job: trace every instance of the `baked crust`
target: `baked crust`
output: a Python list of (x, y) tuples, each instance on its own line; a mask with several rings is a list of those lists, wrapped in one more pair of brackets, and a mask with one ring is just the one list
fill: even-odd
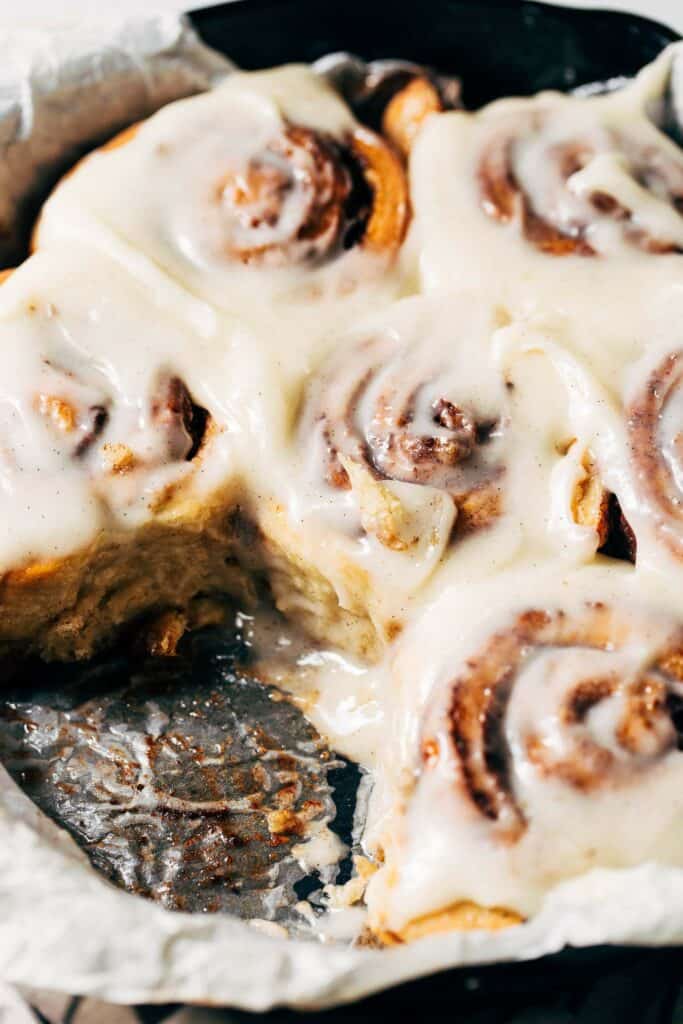
[(393, 946), (452, 931), (472, 931), (477, 930), (496, 931), (512, 927), (522, 923), (524, 919), (513, 911), (495, 907), (489, 908), (467, 901), (462, 901), (435, 913), (427, 914), (411, 921), (397, 932), (384, 929), (380, 924), (374, 926), (371, 932), (383, 946)]
[(175, 612), (192, 622), (191, 604), (199, 594), (225, 599), (231, 598), (248, 605), (255, 601), (254, 579), (241, 568), (236, 556), (239, 548), (233, 523), (234, 495), (215, 497), (211, 505), (190, 501), (133, 531), (98, 536), (92, 543), (69, 556), (49, 561), (34, 562), (8, 571), (0, 578), (0, 657), (37, 655), (48, 660), (69, 660), (85, 658), (112, 642), (135, 622), (140, 625), (163, 612)]

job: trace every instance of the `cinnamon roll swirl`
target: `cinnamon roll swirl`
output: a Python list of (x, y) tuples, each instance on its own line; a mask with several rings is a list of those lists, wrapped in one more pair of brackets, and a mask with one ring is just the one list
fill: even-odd
[(502, 224), (514, 224), (525, 239), (539, 250), (554, 255), (594, 256), (608, 250), (618, 238), (651, 254), (683, 251), (683, 152), (643, 118), (641, 123), (619, 126), (594, 122), (589, 109), (582, 110), (583, 118), (558, 97), (556, 109), (538, 109), (501, 116), (483, 146), (477, 170), (481, 204), (487, 215)]
[(636, 488), (661, 538), (678, 559), (683, 558), (683, 480), (681, 463), (683, 428), (683, 350), (675, 350), (659, 360), (648, 373), (645, 383), (639, 387), (626, 410), (631, 461)]
[[(661, 115), (673, 55), (669, 52), (624, 88), (604, 95), (585, 97), (546, 93), (527, 99), (501, 99), (473, 114), (457, 111), (428, 118), (415, 141), (411, 156), (411, 183), (414, 220), (412, 234), (420, 243), (419, 274), (429, 289), (451, 287), (454, 280), (461, 286), (485, 286), (515, 311), (556, 306), (564, 310), (592, 303), (618, 303), (643, 273), (654, 279), (683, 248), (683, 152)], [(619, 289), (609, 266), (614, 259), (634, 283)], [(551, 257), (564, 257), (560, 271)]]
[[(369, 486), (395, 482), (434, 489), (451, 497), (456, 511), (455, 529), (459, 537), (487, 525), (501, 513), (506, 423), (505, 386), (491, 367), (486, 381), (488, 359), (485, 336), (467, 337), (468, 330), (475, 335), (482, 327), (471, 322), (452, 330), (441, 327), (411, 301), (404, 308), (412, 321), (406, 329), (374, 328), (350, 345), (342, 345), (309, 389), (302, 421), (301, 442), (313, 436), (321, 478), (332, 492), (342, 495), (366, 480)], [(398, 533), (383, 533), (380, 519), (378, 538), (389, 547), (401, 549), (407, 545)]]
[[(325, 82), (303, 66), (270, 72), (233, 75), (216, 91), (171, 105), (87, 159), (67, 177), (46, 205), (35, 237), (38, 246), (78, 229), (93, 239), (103, 224), (202, 296), (228, 309), (240, 305), (240, 291), (246, 288), (250, 302), (256, 292), (277, 298), (284, 294), (303, 304), (321, 293), (345, 295), (374, 277), (384, 277), (404, 237), (408, 216), (407, 186), (400, 160), (378, 134), (358, 124)], [(112, 196), (126, 190), (125, 214), (112, 206)], [(85, 208), (87, 216), (74, 217), (73, 202)]]
[[(683, 629), (678, 616), (636, 595), (640, 586), (624, 571), (589, 569), (571, 579), (571, 600), (561, 598), (567, 584), (517, 578), (484, 593), (476, 588), (463, 598), (438, 601), (427, 613), (437, 622), (421, 627), (411, 639), (416, 651), (396, 658), (399, 687), (404, 687), (400, 718), (416, 781), (397, 781), (401, 825), (385, 849), (386, 863), (368, 896), (377, 929), (400, 938), (413, 920), (436, 915), (434, 928), (448, 925), (447, 908), (455, 908), (449, 926), (457, 926), (460, 904), (484, 908), (478, 927), (488, 927), (487, 916), (500, 914), (499, 923), (513, 923), (538, 909), (546, 893), (558, 883), (597, 866), (624, 867), (650, 860), (681, 865), (679, 788), (683, 772)], [(436, 642), (438, 671), (422, 705), (406, 674), (413, 671), (418, 649), (432, 649)], [(481, 620), (477, 641), (465, 632)]]
[(74, 248), (67, 254), (39, 253), (24, 264), (1, 288), (0, 329), (4, 356), (0, 403), (0, 657), (19, 649), (50, 658), (84, 657), (135, 621), (172, 609), (178, 621), (193, 622), (190, 606), (198, 595), (249, 594), (250, 587), (233, 554), (239, 545), (231, 518), (241, 486), (236, 446), (227, 437), (225, 412), (214, 400), (194, 362), (197, 353), (223, 352), (226, 335), (198, 338), (188, 324), (167, 314), (167, 294), (148, 294), (116, 265), (93, 252)]
[(132, 411), (116, 407), (122, 396), (115, 396), (101, 386), (90, 384), (74, 369), (61, 366), (52, 354), (41, 357), (32, 404), (51, 434), (53, 453), (80, 460), (91, 457), (92, 449), (99, 448), (89, 471), (94, 479), (110, 473), (129, 474), (135, 470), (148, 471), (167, 465), (192, 461), (199, 452), (210, 429), (208, 412), (194, 402), (183, 379), (167, 371), (158, 371), (150, 381), (149, 392)]
[[(443, 303), (406, 298), (340, 337), (304, 387), (281, 479), (273, 472), (271, 501), (261, 502), (256, 516), (267, 541), (301, 566), (315, 566), (332, 589), (341, 610), (368, 620), (376, 639), (363, 647), (375, 656), (402, 630), (409, 604), (425, 585), (451, 547), (482, 534), (498, 520), (503, 510), (507, 453), (509, 448), (507, 388), (492, 363), (489, 345), (491, 314), (463, 295), (457, 325), (447, 320)], [(329, 615), (318, 603), (300, 599), (296, 613), (316, 636), (330, 636)], [(279, 606), (285, 609), (293, 597), (288, 589), (282, 594), (276, 577), (273, 585)], [(345, 648), (355, 631), (348, 628), (334, 636)]]
[(181, 376), (162, 366), (150, 366), (137, 388), (124, 393), (120, 388), (112, 387), (106, 376), (80, 358), (78, 350), (60, 343), (47, 329), (38, 348), (28, 349), (18, 369), (25, 392), (16, 394), (23, 407), (23, 416), (12, 416), (6, 396), (4, 403), (9, 412), (4, 425), (3, 465), (7, 478), (44, 471), (51, 476), (62, 463), (74, 468), (115, 518), (145, 518), (153, 508), (156, 512), (182, 488), (192, 464), (216, 429), (207, 410), (194, 400)]
[[(553, 688), (556, 673), (570, 679), (553, 698), (553, 724), (566, 729), (566, 738), (559, 742), (534, 722), (531, 708), (519, 746), (531, 766), (544, 779), (554, 779), (586, 795), (602, 787), (626, 784), (653, 759), (683, 746), (683, 738), (679, 733), (683, 675), (683, 632), (677, 631), (632, 676), (612, 653), (638, 640), (639, 628), (631, 615), (622, 616), (598, 601), (569, 616), (564, 610), (531, 609), (519, 614), (507, 628), (495, 634), (479, 654), (470, 659), (465, 669), (450, 684), (449, 735), (467, 798), (503, 842), (516, 843), (530, 824), (510, 785), (504, 734), (505, 713), (512, 689), (539, 656), (547, 661), (537, 685)], [(591, 730), (591, 716), (611, 701), (617, 704), (612, 737), (604, 743), (599, 730)], [(439, 739), (428, 735), (423, 744), (424, 770), (440, 757)], [(577, 652), (577, 677), (568, 671), (573, 652)], [(593, 651), (609, 653), (607, 659), (584, 656)], [(555, 650), (568, 652), (565, 659), (546, 654)]]

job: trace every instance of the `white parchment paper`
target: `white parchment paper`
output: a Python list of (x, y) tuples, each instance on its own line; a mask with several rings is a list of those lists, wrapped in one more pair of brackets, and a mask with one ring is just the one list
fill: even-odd
[(673, 944), (683, 942), (683, 871), (646, 865), (627, 871), (597, 871), (555, 889), (541, 913), (528, 924), (498, 934), (466, 933), (432, 937), (405, 947), (383, 951), (344, 948), (264, 936), (245, 923), (227, 917), (177, 914), (115, 888), (93, 871), (72, 840), (41, 815), (0, 768), (0, 977), (8, 983), (93, 996), (113, 1002), (196, 1002), (261, 1010), (284, 1004), (306, 1008), (330, 1006), (445, 967), (534, 958), (570, 945), (583, 946), (605, 943)]
[[(68, 835), (42, 815), (0, 767), (0, 977), (6, 984), (88, 995), (115, 1002), (196, 1002), (264, 1010), (272, 1006), (323, 1007), (354, 999), (393, 984), (450, 966), (533, 958), (565, 947), (608, 943), (670, 944), (683, 942), (683, 871), (646, 865), (627, 871), (597, 871), (557, 888), (533, 922), (498, 934), (468, 933), (428, 938), (405, 948), (377, 951), (266, 937), (246, 923), (221, 915), (180, 915), (116, 889), (96, 873)], [(230, 63), (203, 47), (184, 20), (164, 15), (60, 34), (24, 33), (0, 34), (0, 218), (6, 251), (15, 245), (20, 204), (81, 147), (153, 111), (167, 101), (206, 88), (230, 69)], [(4, 998), (14, 999), (9, 987)]]
[(21, 215), (26, 201), (50, 185), (62, 169), (67, 168), (85, 147), (148, 115), (169, 101), (207, 89), (232, 68), (229, 61), (202, 44), (187, 22), (175, 15), (152, 15), (133, 19), (105, 21), (86, 20), (83, 26), (49, 30), (0, 30), (0, 262), (12, 262), (21, 245)]

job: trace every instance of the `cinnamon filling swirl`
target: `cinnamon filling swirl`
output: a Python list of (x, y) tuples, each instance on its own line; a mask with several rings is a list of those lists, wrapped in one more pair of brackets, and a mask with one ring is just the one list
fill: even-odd
[(236, 163), (214, 187), (213, 202), (223, 223), (226, 255), (244, 264), (260, 264), (274, 267), (298, 264), (318, 265), (359, 244), (373, 250), (392, 250), (400, 245), (406, 228), (408, 210), (406, 181), (397, 158), (373, 132), (359, 128), (341, 143), (332, 136), (297, 125), (289, 125), (260, 152), (252, 155), (244, 165)]
[(642, 494), (655, 516), (663, 538), (679, 557), (683, 557), (683, 403), (683, 351), (677, 351), (668, 355), (651, 374), (644, 388), (628, 410), (628, 427), (632, 462), (635, 468), (636, 480)]
[[(587, 603), (577, 615), (559, 611), (529, 610), (519, 615), (509, 627), (496, 634), (449, 685), (448, 742), (456, 759), (463, 792), (482, 818), (489, 821), (500, 841), (516, 843), (528, 827), (527, 814), (515, 795), (514, 772), (523, 760), (541, 777), (588, 794), (606, 787), (625, 786), (669, 751), (683, 748), (680, 714), (683, 695), (683, 635), (679, 631), (644, 661), (638, 645), (640, 622), (601, 603)], [(523, 716), (516, 721), (518, 736), (513, 746), (508, 725), (508, 711), (515, 689), (526, 684), (534, 689)], [(422, 744), (423, 772), (433, 768), (442, 754), (440, 739), (429, 735)], [(547, 716), (542, 715), (544, 702), (551, 707)]]
[(150, 419), (160, 430), (165, 437), (167, 461), (191, 461), (199, 452), (207, 432), (209, 417), (207, 410), (197, 404), (193, 399), (187, 387), (180, 377), (174, 374), (164, 373), (159, 376), (150, 404)]
[(453, 80), (444, 82), (433, 76), (422, 74), (412, 78), (390, 98), (382, 117), (382, 132), (394, 145), (398, 150), (406, 156), (410, 153), (417, 134), (428, 117), (460, 105), (460, 87), (455, 88)]
[[(66, 442), (73, 456), (79, 458), (85, 455), (103, 431), (109, 418), (108, 402), (105, 397), (89, 393), (89, 389), (81, 387), (69, 373), (60, 382), (60, 372), (50, 367), (48, 371), (49, 384), (46, 380), (47, 389), (40, 389), (35, 398), (35, 409), (46, 422), (53, 433)], [(60, 388), (60, 383), (68, 386)]]
[(504, 470), (501, 449), (506, 422), (502, 411), (471, 397), (461, 398), (450, 371), (407, 345), (397, 345), (391, 336), (375, 336), (358, 344), (333, 361), (312, 396), (306, 419), (307, 428), (311, 421), (322, 444), (323, 472), (327, 484), (335, 490), (349, 490), (352, 484), (349, 465), (361, 465), (375, 479), (432, 487), (451, 495), (458, 511), (456, 528), (459, 535), (485, 525), (498, 515), (501, 509), (501, 480)]
[[(34, 400), (35, 407), (57, 442), (63, 443), (73, 458), (84, 459), (101, 442), (102, 466), (106, 473), (124, 474), (134, 469), (150, 468), (192, 461), (202, 447), (209, 425), (209, 412), (194, 401), (182, 379), (173, 373), (160, 372), (153, 383), (146, 412), (139, 410), (130, 417), (118, 410), (110, 397), (94, 387), (85, 385), (72, 373), (47, 362), (44, 366), (45, 379)], [(124, 420), (126, 428), (126, 442), (116, 441)]]
[(651, 125), (632, 130), (597, 125), (589, 128), (562, 123), (560, 110), (554, 116), (537, 112), (509, 118), (507, 126), (498, 128), (481, 155), (477, 174), (483, 211), (502, 224), (515, 223), (524, 237), (540, 251), (556, 255), (596, 256), (612, 246), (615, 236), (648, 253), (683, 252), (683, 155), (674, 144)]

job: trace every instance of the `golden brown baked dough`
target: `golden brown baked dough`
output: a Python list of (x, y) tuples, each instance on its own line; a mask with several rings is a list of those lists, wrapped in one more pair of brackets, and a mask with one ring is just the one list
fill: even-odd
[(435, 83), (425, 76), (415, 76), (403, 88), (396, 92), (387, 105), (382, 118), (382, 132), (405, 156), (409, 154), (416, 136), (428, 116), (446, 109), (444, 102)]
[[(666, 864), (677, 862), (677, 811), (665, 794), (675, 791), (681, 740), (681, 695), (683, 691), (683, 634), (680, 621), (643, 595), (637, 599), (627, 570), (613, 577), (604, 568), (590, 567), (567, 582), (527, 574), (496, 585), (450, 603), (443, 594), (395, 664), (393, 686), (410, 702), (411, 684), (421, 651), (430, 649), (434, 684), (424, 705), (418, 705), (398, 743), (407, 743), (415, 758), (400, 772), (389, 771), (395, 782), (394, 796), (401, 808), (399, 828), (381, 829), (376, 839), (383, 864), (369, 883), (370, 924), (377, 935), (405, 939), (449, 927), (505, 927), (529, 916), (536, 909), (544, 878), (570, 877), (587, 862), (613, 867), (637, 863), (655, 846)], [(623, 816), (637, 826), (648, 807), (653, 826), (636, 835), (629, 825), (630, 844), (615, 842), (612, 830), (624, 828)], [(483, 615), (490, 620), (477, 642), (466, 639)], [(660, 804), (648, 805), (647, 794), (659, 794)], [(564, 590), (571, 595), (569, 604), (561, 602)]]
[(451, 931), (467, 931), (480, 930), (495, 931), (523, 923), (523, 918), (511, 911), (495, 907), (489, 908), (464, 900), (440, 911), (411, 920), (398, 932), (377, 930), (373, 933), (384, 946), (392, 946)]
[[(46, 659), (68, 660), (85, 658), (112, 642), (131, 626), (145, 630), (145, 621), (169, 610), (185, 614), (188, 627), (193, 621), (192, 603), (199, 596), (232, 597), (249, 605), (255, 600), (254, 580), (241, 569), (236, 558), (238, 546), (231, 515), (235, 497), (226, 495), (212, 507), (190, 501), (176, 504), (150, 523), (136, 530), (101, 536), (90, 545), (68, 557), (11, 569), (0, 578), (0, 657), (36, 655)], [(152, 639), (150, 645), (154, 653), (174, 653), (170, 650), (160, 650)]]
[[(285, 120), (279, 133), (271, 137), (261, 152), (252, 153), (244, 165), (233, 160), (210, 184), (216, 218), (226, 218), (227, 209), (233, 224), (233, 238), (226, 237), (222, 255), (243, 264), (277, 266), (301, 263), (317, 265), (357, 245), (377, 254), (393, 254), (403, 241), (409, 217), (408, 189), (404, 171), (397, 156), (381, 137), (359, 124), (340, 137)], [(136, 123), (84, 158), (65, 175), (63, 181), (72, 180), (99, 155), (125, 148), (136, 141), (141, 125)], [(296, 220), (292, 220), (288, 205), (295, 189), (304, 190), (305, 201)], [(35, 252), (41, 241), (41, 219), (33, 231), (32, 247)], [(260, 240), (264, 235), (282, 236), (278, 222), (286, 223), (286, 236), (267, 243)]]

